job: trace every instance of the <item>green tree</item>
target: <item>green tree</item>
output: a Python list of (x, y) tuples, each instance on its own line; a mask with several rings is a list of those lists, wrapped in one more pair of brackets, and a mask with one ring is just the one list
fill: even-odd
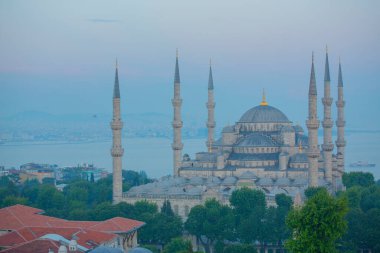
[(325, 191), (327, 189), (323, 187), (309, 187), (304, 191), (306, 192), (304, 192), (307, 199), (309, 199), (315, 195), (319, 192), (321, 191)]
[(25, 198), (21, 197), (17, 197), (13, 195), (9, 196), (6, 196), (3, 200), (1, 204), (1, 206), (5, 207), (8, 206), (16, 205), (17, 204), (26, 205), (28, 204), (28, 200)]
[(278, 244), (282, 245), (284, 240), (290, 236), (290, 231), (288, 227), (286, 225), (286, 217), (291, 209), (293, 204), (291, 197), (284, 194), (278, 194), (275, 196), (275, 200), (277, 205), (274, 224), (275, 224), (272, 229), (268, 228), (270, 233), (270, 229), (274, 235)]
[(191, 242), (178, 237), (179, 238), (173, 238), (164, 248), (163, 253), (190, 253), (194, 252), (192, 250)]
[(347, 226), (346, 222), (344, 218), (348, 210), (347, 198), (335, 198), (329, 195), (328, 190), (320, 190), (315, 195), (308, 199), (303, 207), (294, 209), (289, 214), (286, 221), (292, 232), (292, 235), (286, 243), (286, 248), (294, 253), (329, 253), (336, 252), (336, 241), (345, 233)]
[(257, 251), (257, 250), (253, 245), (249, 244), (235, 244), (233, 245), (229, 245), (224, 248), (223, 253), (256, 253)]
[(262, 191), (258, 190), (254, 190), (244, 187), (233, 192), (230, 198), (230, 202), (233, 208), (235, 216), (235, 220), (236, 226), (237, 236), (242, 242), (247, 243), (251, 243), (257, 240), (262, 243), (265, 239), (265, 228), (264, 224), (266, 212), (266, 206), (265, 195)]
[(214, 246), (217, 241), (222, 241), (226, 239), (232, 239), (234, 224), (234, 218), (232, 209), (228, 206), (222, 205), (214, 199), (206, 201), (204, 205), (200, 205), (193, 208), (191, 210), (185, 225), (186, 230), (193, 235), (195, 235), (205, 248), (207, 252), (214, 252)]
[(348, 188), (355, 186), (369, 187), (370, 186), (375, 184), (375, 181), (372, 173), (366, 172), (350, 172), (348, 173), (344, 173), (342, 179), (344, 185)]
[(171, 207), (170, 201), (169, 200), (165, 200), (162, 207), (161, 208), (161, 213), (163, 213), (169, 216), (174, 216), (174, 213)]

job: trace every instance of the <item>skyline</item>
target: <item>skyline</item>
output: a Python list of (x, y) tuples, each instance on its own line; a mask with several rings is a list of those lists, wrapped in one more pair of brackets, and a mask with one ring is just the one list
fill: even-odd
[[(171, 115), (171, 102), (176, 47), (179, 49), (179, 61), (182, 85), (184, 125), (192, 118), (196, 117), (206, 123), (207, 115), (206, 102), (209, 58), (212, 58), (216, 105), (215, 112), (217, 127), (236, 122), (245, 111), (261, 102), (262, 89), (265, 89), (268, 103), (280, 109), (293, 121), (304, 125), (307, 115), (307, 92), (311, 61), (311, 52), (314, 51), (318, 94), (318, 115), (322, 119), (322, 102), (325, 48), (327, 43), (329, 50), (332, 97), (336, 101), (338, 69), (338, 60), (341, 56), (346, 101), (347, 129), (380, 130), (380, 120), (373, 117), (380, 106), (377, 94), (380, 90), (378, 83), (378, 68), (380, 64), (380, 32), (375, 27), (380, 19), (376, 12), (380, 4), (373, 1), (358, 3), (351, 1), (312, 3), (294, 1), (290, 4), (271, 1), (266, 3), (241, 1), (233, 5), (226, 2), (208, 2), (203, 5), (168, 1), (135, 4), (116, 0), (114, 6), (92, 1), (57, 3), (10, 1), (2, 1), (0, 11), (0, 31), (6, 40), (0, 41), (0, 83), (2, 91), (0, 95), (0, 116), (6, 116), (25, 111), (40, 111), (55, 114), (86, 113), (110, 115), (115, 58), (119, 59), (119, 70), (122, 113), (144, 113), (151, 112)], [(333, 106), (332, 117), (336, 120), (336, 107)], [(92, 8), (85, 8), (90, 3)]]

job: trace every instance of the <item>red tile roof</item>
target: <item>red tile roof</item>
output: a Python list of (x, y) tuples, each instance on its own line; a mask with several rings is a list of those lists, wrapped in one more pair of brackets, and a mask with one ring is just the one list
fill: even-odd
[(21, 244), (12, 248), (1, 251), (3, 253), (48, 253), (49, 249), (53, 250), (54, 252), (58, 252), (58, 251), (60, 244), (52, 240), (42, 239), (38, 239), (25, 243)]
[(43, 210), (21, 205), (12, 206), (0, 209), (0, 230), (11, 230), (11, 232), (0, 236), (0, 246), (7, 247), (11, 247), (37, 239), (47, 234), (58, 234), (69, 240), (75, 235), (77, 239), (78, 244), (88, 248), (91, 248), (96, 245), (112, 240), (117, 237), (116, 233), (126, 233), (134, 231), (144, 225), (145, 223), (135, 220), (125, 218), (117, 217), (103, 221), (71, 221), (42, 215)]

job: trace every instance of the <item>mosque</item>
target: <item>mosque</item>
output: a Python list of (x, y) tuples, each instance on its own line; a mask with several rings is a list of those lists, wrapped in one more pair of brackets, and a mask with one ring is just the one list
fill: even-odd
[(332, 136), (333, 121), (331, 117), (331, 107), (333, 100), (330, 95), (330, 76), (328, 54), (326, 50), (324, 84), (324, 96), (322, 100), (324, 116), (321, 124), (323, 128), (323, 145), (318, 144), (318, 129), (320, 124), (317, 114), (317, 91), (314, 67), (314, 56), (312, 60), (308, 99), (309, 114), (306, 123), (308, 134), (307, 136), (301, 126), (293, 124), (282, 111), (268, 104), (264, 92), (261, 103), (245, 112), (235, 124), (224, 127), (220, 139), (214, 140), (215, 121), (214, 116), (215, 105), (213, 92), (214, 86), (211, 65), (209, 71), (207, 111), (209, 115), (206, 124), (208, 131), (208, 135), (206, 143), (207, 152), (197, 152), (193, 158), (186, 154), (182, 155), (183, 144), (181, 138), (181, 129), (183, 125), (181, 117), (180, 74), (177, 53), (175, 66), (174, 85), (174, 97), (172, 101), (174, 116), (172, 124), (173, 128), (173, 176), (164, 177), (155, 182), (131, 188), (128, 192), (121, 193), (121, 158), (123, 151), (120, 140), (122, 124), (120, 117), (120, 97), (117, 67), (114, 88), (114, 116), (111, 125), (113, 132), (113, 145), (111, 152), (113, 159), (113, 200), (115, 204), (121, 201), (133, 203), (142, 199), (156, 203), (160, 207), (165, 200), (170, 200), (174, 211), (185, 219), (193, 206), (204, 203), (208, 198), (214, 198), (225, 204), (229, 204), (229, 198), (234, 190), (240, 187), (247, 187), (261, 190), (265, 193), (268, 204), (273, 206), (275, 194), (284, 193), (292, 197), (296, 203), (302, 202), (304, 190), (310, 186), (324, 186), (332, 192), (343, 189), (342, 180), (342, 175), (344, 171), (344, 151), (345, 147), (344, 130), (345, 123), (344, 117), (343, 83), (341, 65), (339, 61), (338, 83), (337, 116), (336, 124), (338, 136), (335, 142), (336, 150), (335, 154)]

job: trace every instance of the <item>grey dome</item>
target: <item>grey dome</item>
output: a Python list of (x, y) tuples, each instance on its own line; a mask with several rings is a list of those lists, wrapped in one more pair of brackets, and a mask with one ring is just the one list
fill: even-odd
[(290, 181), (289, 178), (285, 177), (283, 178), (278, 178), (276, 182), (275, 183), (276, 186), (288, 186), (290, 185)]
[[(107, 246), (100, 246), (88, 252), (91, 253), (122, 253), (123, 251), (121, 249), (109, 247)], [(139, 252), (135, 252), (132, 250), (133, 251), (128, 251), (131, 252), (137, 253)], [(143, 253), (148, 253), (148, 252), (140, 252)], [(153, 253), (150, 250), (149, 253)]]
[(288, 123), (290, 122), (286, 116), (286, 115), (276, 108), (271, 106), (265, 106), (261, 105), (252, 108), (245, 113), (243, 115), (240, 119), (239, 122), (252, 123)]
[(204, 179), (202, 177), (198, 177), (196, 176), (191, 178), (190, 177), (190, 182), (188, 182), (192, 185), (203, 185)]
[(245, 172), (239, 176), (239, 179), (256, 179), (257, 177), (255, 173), (253, 172), (247, 171)]
[(308, 182), (306, 178), (295, 178), (293, 182), (293, 186), (300, 186), (307, 185)]
[(304, 132), (303, 128), (299, 125), (295, 125), (294, 127), (293, 125), (293, 129), (294, 129), (296, 133), (304, 133)]
[(227, 126), (223, 128), (222, 133), (234, 133), (235, 131), (234, 126), (230, 126), (232, 125), (228, 126)]
[(230, 177), (227, 177), (223, 180), (222, 185), (235, 185), (235, 184), (237, 180), (237, 178), (232, 176), (228, 176)]
[(265, 178), (261, 178), (257, 183), (257, 185), (264, 186), (272, 186), (273, 184), (273, 180), (271, 178), (263, 177)]
[(279, 145), (270, 137), (261, 133), (253, 132), (255, 133), (250, 134), (242, 139), (237, 145), (241, 147), (274, 147)]
[(308, 158), (306, 153), (297, 153), (290, 157), (290, 163), (308, 163)]
[(284, 133), (289, 133), (287, 132), (291, 133), (294, 133), (295, 131), (293, 127), (286, 125), (287, 126), (283, 126), (281, 129), (281, 132)]

